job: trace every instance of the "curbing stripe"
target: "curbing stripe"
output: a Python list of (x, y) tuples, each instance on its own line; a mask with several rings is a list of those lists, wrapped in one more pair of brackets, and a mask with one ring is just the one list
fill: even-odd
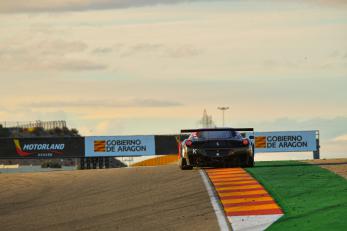
[(262, 194), (268, 195), (266, 191), (263, 188), (255, 191), (240, 191), (242, 190), (235, 192), (223, 193), (219, 193), (220, 197), (233, 196), (251, 196)]
[(253, 179), (249, 178), (251, 179), (236, 180), (222, 181), (218, 182), (214, 182), (214, 185), (218, 186), (221, 185), (229, 184), (240, 183), (249, 182), (253, 182)]
[(242, 189), (237, 189), (221, 190), (216, 190), (221, 193), (226, 193), (231, 192), (229, 193), (234, 192), (243, 192), (256, 191), (263, 190), (263, 188), (261, 187), (255, 187), (257, 188)]
[(215, 212), (219, 226), (221, 231), (230, 231), (232, 230), (230, 224), (227, 219), (221, 205), (220, 205), (218, 197), (217, 197), (215, 191), (214, 193), (213, 187), (209, 181), (208, 177), (204, 171), (203, 170), (199, 170), (201, 176), (203, 180), (204, 184), (206, 188), (211, 201), (211, 203)]
[(237, 203), (250, 202), (267, 201), (273, 200), (273, 198), (269, 196), (268, 197), (252, 198), (244, 198), (236, 199), (226, 200), (222, 200), (223, 205), (224, 204)]
[(221, 200), (233, 199), (248, 198), (259, 198), (268, 197), (269, 195), (263, 190), (261, 190), (265, 192), (263, 193), (261, 193), (259, 194), (260, 193), (249, 195), (244, 195), (240, 194), (242, 195), (227, 196), (223, 196), (219, 197), (221, 198)]
[(210, 169), (206, 170), (206, 177), (209, 177), (211, 184), (213, 184), (215, 191), (219, 197), (225, 213), (231, 223), (232, 229), (236, 231), (243, 230), (252, 230), (257, 231), (264, 230), (283, 215), (282, 210), (268, 193), (262, 185), (258, 182), (249, 174), (245, 170), (240, 168), (234, 169), (216, 169), (212, 170)]
[(216, 188), (227, 187), (232, 186), (230, 187), (241, 186), (257, 185), (261, 185), (257, 182), (256, 182), (252, 181), (254, 182), (245, 182), (229, 183), (217, 185), (215, 185)]
[(281, 209), (265, 209), (263, 210), (259, 210), (247, 211), (243, 211), (227, 212), (227, 216), (242, 216), (259, 215), (270, 215), (279, 214), (283, 215), (283, 213)]
[(264, 201), (251, 201), (247, 202), (231, 203), (223, 203), (224, 207), (226, 208), (231, 207), (242, 206), (257, 205), (261, 205), (272, 204), (275, 202), (272, 200), (268, 200)]

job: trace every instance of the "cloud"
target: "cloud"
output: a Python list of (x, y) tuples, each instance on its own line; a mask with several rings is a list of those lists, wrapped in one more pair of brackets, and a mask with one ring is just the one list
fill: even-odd
[(139, 43), (133, 45), (120, 47), (119, 50), (120, 54), (119, 54), (122, 58), (136, 55), (145, 54), (155, 54), (162, 51), (166, 47), (162, 44), (148, 43)]
[(196, 56), (202, 54), (203, 50), (195, 47), (194, 45), (188, 44), (165, 45), (158, 43), (139, 43), (133, 45), (127, 46), (123, 45), (118, 47), (119, 56), (122, 58), (138, 55), (153, 55), (162, 57), (175, 58), (182, 58)]
[[(76, 11), (98, 10), (111, 9), (118, 9), (134, 7), (138, 7), (158, 5), (167, 4), (173, 4), (189, 2), (209, 2), (206, 0), (32, 0), (28, 1), (18, 0), (4, 0), (0, 2), (0, 13), (10, 13), (33, 12), (53, 12)], [(345, 6), (347, 5), (347, 1), (343, 0), (306, 0), (306, 2), (314, 4), (319, 4), (336, 7)], [(303, 1), (297, 1), (301, 3)]]
[(89, 58), (84, 56), (84, 52), (88, 49), (88, 45), (81, 41), (67, 41), (60, 39), (46, 40), (48, 39), (27, 43), (9, 43), (0, 45), (0, 66), (4, 70), (47, 70), (70, 71), (99, 70), (106, 69), (107, 65), (95, 62)]
[(135, 7), (148, 6), (162, 4), (173, 4), (183, 2), (189, 2), (200, 1), (198, 0), (43, 0), (27, 1), (23, 2), (22, 0), (6, 0), (0, 2), (0, 13), (36, 12), (47, 12), (51, 11), (55, 12), (64, 11), (81, 11), (92, 10), (118, 8), (124, 8)]
[(179, 58), (195, 56), (199, 55), (204, 52), (200, 49), (194, 47), (190, 45), (183, 45), (172, 49), (167, 49), (166, 53), (169, 57), (174, 58)]
[(61, 71), (85, 71), (102, 70), (107, 68), (107, 65), (92, 62), (92, 61), (81, 59), (74, 59), (76, 60), (70, 59), (64, 59), (62, 60), (50, 61), (49, 63), (45, 64), (44, 63), (41, 67), (45, 69), (51, 69)]
[(51, 108), (72, 107), (94, 107), (92, 108), (103, 107), (111, 108), (118, 107), (166, 107), (181, 106), (182, 104), (178, 102), (166, 100), (148, 99), (143, 99), (133, 98), (135, 99), (113, 100), (106, 99), (104, 100), (93, 100), (85, 101), (87, 100), (69, 101), (44, 101), (26, 104), (24, 105), (34, 108)]
[(92, 52), (94, 54), (107, 54), (112, 52), (114, 50), (110, 47), (97, 47), (99, 48), (95, 48)]
[(339, 136), (333, 139), (333, 141), (342, 142), (347, 142), (347, 134), (345, 134), (340, 136)]
[(34, 53), (40, 55), (65, 55), (69, 53), (79, 53), (84, 51), (88, 48), (87, 44), (81, 41), (67, 41), (60, 39), (46, 39), (42, 40), (36, 41), (29, 44), (22, 41), (20, 42), (15, 42), (11, 41), (6, 44), (1, 44), (0, 49), (0, 55), (9, 55), (19, 53)]
[(15, 42), (11, 41), (4, 43), (0, 45), (0, 57), (11, 57), (16, 55), (19, 56), (19, 55), (26, 56), (30, 55), (41, 56), (65, 56), (69, 54), (83, 53), (88, 48), (87, 44), (81, 41), (67, 41), (60, 39), (54, 39), (50, 40), (46, 39), (45, 40), (41, 40), (28, 43), (27, 41)]

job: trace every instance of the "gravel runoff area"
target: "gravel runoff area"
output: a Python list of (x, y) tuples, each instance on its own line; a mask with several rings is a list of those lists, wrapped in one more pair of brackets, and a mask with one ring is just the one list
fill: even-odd
[(321, 167), (329, 170), (347, 179), (347, 159), (343, 158), (344, 159), (327, 159), (311, 160), (307, 160), (303, 162), (318, 165)]
[(155, 167), (141, 167), (117, 169), (91, 170), (42, 173), (0, 174), (0, 231), (15, 230), (132, 230), (219, 230), (217, 220), (204, 185), (198, 170), (186, 171), (180, 171), (176, 165)]

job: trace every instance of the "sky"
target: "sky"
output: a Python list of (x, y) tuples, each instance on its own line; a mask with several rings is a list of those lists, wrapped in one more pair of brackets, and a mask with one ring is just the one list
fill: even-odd
[(69, 126), (76, 128), (84, 135), (177, 134), (181, 128), (196, 128), (205, 108), (219, 127), (222, 123), (222, 115), (217, 106), (230, 106), (224, 117), (226, 125), (232, 127), (253, 127), (258, 131), (307, 130), (321, 130), (322, 157), (347, 157), (347, 39), (347, 2), (338, 0), (270, 1), (234, 0), (224, 1), (172, 0), (61, 0), (1, 0), (0, 8), (0, 121), (66, 120)]

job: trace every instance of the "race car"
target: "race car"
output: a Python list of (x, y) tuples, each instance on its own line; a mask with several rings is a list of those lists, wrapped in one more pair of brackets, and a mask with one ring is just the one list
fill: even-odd
[(194, 167), (218, 167), (216, 166), (229, 167), (235, 166), (242, 167), (254, 167), (254, 145), (252, 141), (254, 138), (254, 134), (247, 138), (239, 132), (253, 132), (253, 128), (203, 128), (201, 129), (189, 129), (181, 130), (181, 133), (190, 133), (188, 137), (181, 142), (179, 142), (179, 167), (183, 170), (188, 170)]

